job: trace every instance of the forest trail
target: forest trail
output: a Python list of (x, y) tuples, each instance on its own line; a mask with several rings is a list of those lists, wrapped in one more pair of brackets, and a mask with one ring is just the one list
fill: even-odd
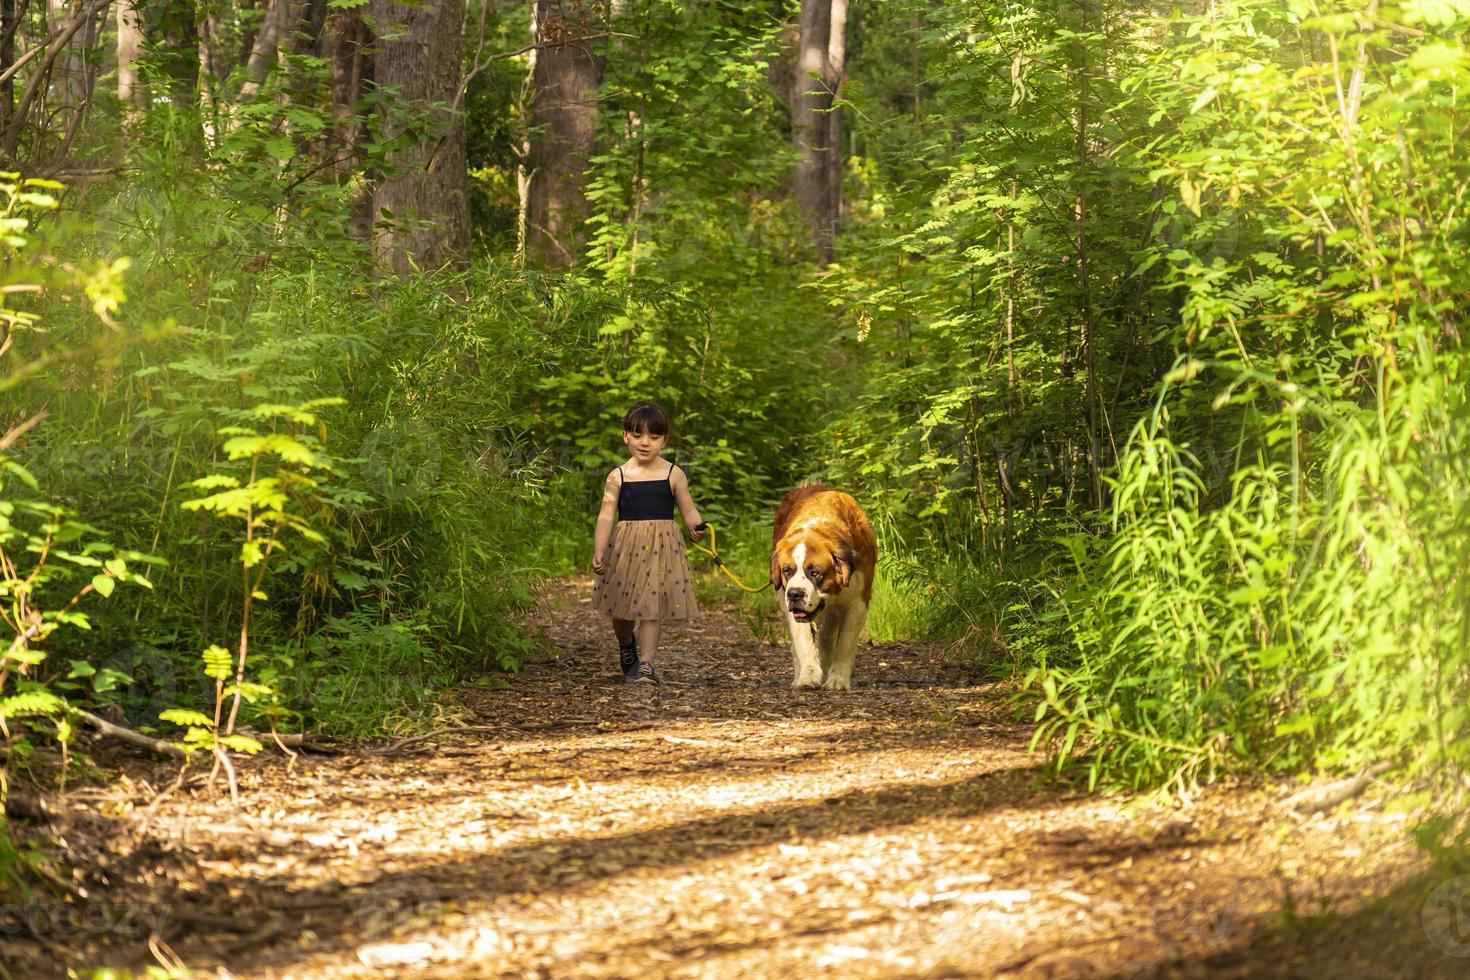
[(1453, 976), (1465, 961), (1440, 956), (1420, 925), (1421, 898), (1395, 886), (1424, 865), (1397, 815), (1374, 789), (1335, 813), (1301, 818), (1279, 809), (1288, 787), (1217, 788), (1176, 806), (1085, 794), (1046, 779), (1000, 689), (946, 666), (939, 652), (892, 644), (861, 648), (852, 694), (790, 691), (787, 649), (755, 642), (735, 611), (717, 609), (670, 634), (660, 660), (665, 686), (622, 685), (586, 579), (560, 583), (545, 604), (547, 631), (563, 655), (527, 669), (511, 688), (466, 694), (477, 730), (347, 755), (246, 762), (239, 809), (216, 787), (156, 795), (173, 771), (136, 765), (125, 782), (72, 807), (73, 828), (103, 842), (87, 854), (88, 904), (70, 919), (42, 906), (34, 935), (0, 934), (0, 961), (11, 976), (40, 977), (103, 964), (138, 968), (175, 957), (199, 976), (278, 977), (428, 976), (635, 977)]

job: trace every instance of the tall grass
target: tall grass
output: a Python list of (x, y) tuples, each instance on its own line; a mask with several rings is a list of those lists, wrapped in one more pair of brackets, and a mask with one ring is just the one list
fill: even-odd
[(1465, 611), (1470, 607), (1466, 403), (1462, 387), (1445, 383), (1463, 369), (1456, 360), (1388, 392), (1373, 405), (1322, 401), (1292, 384), (1249, 377), (1284, 398), (1275, 419), (1298, 433), (1304, 421), (1315, 422), (1316, 467), (1273, 459), (1265, 450), (1233, 472), (1228, 499), (1211, 506), (1199, 461), (1168, 437), (1169, 413), (1163, 405), (1136, 430), (1114, 479), (1111, 535), (1097, 546), (1074, 540), (1077, 573), (1053, 610), (1073, 639), (1071, 649), (1046, 656), (1032, 675), (1045, 711), (1039, 735), (1087, 745), (1089, 775), (1135, 785), (1190, 782), (1230, 772), (1352, 767), (1387, 759), (1420, 774), (1470, 766), (1466, 739), (1470, 668)]

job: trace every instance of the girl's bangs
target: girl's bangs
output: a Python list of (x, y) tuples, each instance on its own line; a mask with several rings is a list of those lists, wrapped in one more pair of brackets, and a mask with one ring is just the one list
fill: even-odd
[(666, 411), (655, 402), (639, 402), (629, 409), (623, 420), (623, 431), (635, 434), (642, 432), (656, 436), (667, 436), (669, 429), (669, 419)]

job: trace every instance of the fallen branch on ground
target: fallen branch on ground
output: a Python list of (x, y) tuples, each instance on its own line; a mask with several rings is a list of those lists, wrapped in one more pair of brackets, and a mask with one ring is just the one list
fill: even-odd
[(1374, 778), (1394, 768), (1394, 762), (1380, 761), (1366, 768), (1355, 776), (1334, 781), (1321, 786), (1310, 787), (1287, 798), (1280, 805), (1282, 809), (1304, 814), (1323, 812), (1363, 792)]
[[(138, 732), (108, 721), (90, 712), (78, 710), (77, 714), (101, 734), (156, 753), (177, 758), (188, 758), (186, 751), (175, 743)], [(246, 734), (265, 745), (277, 742), (282, 750), (297, 748), (312, 751), (332, 752), (336, 750), (307, 743), (303, 734), (281, 734), (261, 733), (242, 729), (240, 734)]]
[(156, 753), (182, 759), (189, 758), (184, 749), (173, 743), (137, 732), (115, 724), (87, 711), (78, 710), (77, 714), (101, 734)]
[(368, 750), (366, 754), (375, 755), (381, 755), (390, 754), (408, 745), (443, 735), (458, 734), (481, 733), (496, 731), (501, 732), (505, 731), (505, 726), (464, 726), (440, 728), (431, 731), (400, 739), (383, 747)]

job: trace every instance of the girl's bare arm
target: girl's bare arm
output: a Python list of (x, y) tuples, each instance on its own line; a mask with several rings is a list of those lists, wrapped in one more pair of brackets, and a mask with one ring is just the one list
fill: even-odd
[(595, 527), (594, 542), (593, 568), (596, 573), (600, 574), (604, 571), (606, 556), (612, 532), (621, 484), (620, 474), (615, 470), (609, 473), (605, 483), (604, 494)]
[(670, 484), (685, 525), (694, 541), (701, 541), (708, 530), (702, 527), (702, 518), (691, 497), (686, 475), (682, 469), (676, 467), (671, 474)]

